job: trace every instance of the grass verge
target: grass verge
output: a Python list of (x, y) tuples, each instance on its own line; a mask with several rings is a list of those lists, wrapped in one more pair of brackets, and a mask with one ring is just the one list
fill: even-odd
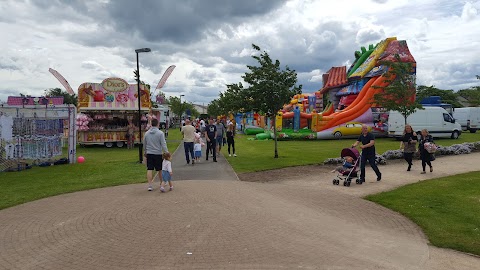
[[(81, 164), (74, 164), (45, 167), (35, 167), (29, 170), (17, 172), (4, 172), (0, 173), (1, 178), (0, 183), (0, 209), (2, 209), (27, 202), (60, 194), (103, 187), (145, 182), (145, 165), (138, 163), (139, 159), (139, 155), (138, 146), (134, 149), (118, 148), (108, 148), (101, 146), (77, 147), (77, 156), (85, 156), (85, 162)], [(178, 146), (181, 140), (181, 133), (176, 129), (171, 129), (167, 143), (170, 152), (174, 152)]]
[[(337, 140), (319, 140), (297, 141), (278, 141), (278, 150), (279, 158), (274, 158), (274, 140), (250, 140), (256, 136), (241, 135), (237, 135), (235, 140), (236, 152), (238, 157), (229, 159), (230, 164), (237, 173), (243, 173), (282, 168), (284, 167), (305, 165), (320, 164), (328, 158), (334, 158), (340, 156), (341, 149), (351, 146), (357, 138)], [(459, 139), (437, 139), (435, 143), (445, 146), (467, 142), (473, 142), (480, 141), (480, 134), (463, 133)], [(399, 149), (399, 141), (391, 138), (376, 138), (375, 143), (377, 153), (383, 153), (388, 150)], [(228, 154), (226, 145), (222, 149), (223, 154)]]
[(371, 195), (365, 198), (369, 200), (396, 211), (409, 218), (421, 227), (432, 244), (438, 247), (445, 248), (449, 248), (473, 254), (480, 255), (480, 172), (472, 172), (463, 174), (424, 181), (417, 183), (404, 186), (392, 191)]

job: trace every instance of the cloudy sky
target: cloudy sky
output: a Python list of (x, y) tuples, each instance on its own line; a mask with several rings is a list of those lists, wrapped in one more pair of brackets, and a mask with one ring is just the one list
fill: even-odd
[(225, 84), (240, 82), (248, 64), (253, 64), (251, 56), (253, 43), (268, 51), (271, 57), (297, 71), (299, 83), (303, 85), (305, 93), (316, 91), (322, 86), (321, 75), (334, 66), (350, 65), (354, 58), (354, 51), (391, 36), (406, 40), (417, 63), (417, 85), (434, 85), (441, 89), (462, 89), (480, 84), (475, 75), (480, 75), (480, 1), (446, 0), (337, 0), (333, 1), (305, 0), (280, 1), (276, 0), (138, 0), (0, 0), (0, 31), (2, 38), (0, 45), (0, 101), (6, 101), (7, 96), (22, 93), (40, 97), (47, 88), (63, 87), (48, 71), (49, 67), (55, 69), (67, 79), (74, 90), (83, 82), (99, 82), (108, 77), (121, 77), (134, 84), (133, 71), (136, 67), (135, 49), (149, 47), (153, 52), (140, 54), (140, 66), (141, 79), (155, 87), (168, 66), (177, 65), (163, 89), (167, 96), (184, 94), (187, 101), (201, 104), (209, 102), (225, 89)]

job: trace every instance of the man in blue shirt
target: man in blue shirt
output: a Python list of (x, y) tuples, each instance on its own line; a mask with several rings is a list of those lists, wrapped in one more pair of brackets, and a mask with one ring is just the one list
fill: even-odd
[(375, 138), (373, 134), (368, 131), (368, 126), (364, 124), (362, 127), (362, 133), (355, 143), (351, 147), (356, 147), (361, 141), (362, 145), (360, 147), (362, 150), (360, 167), (361, 169), (360, 179), (360, 183), (365, 182), (365, 164), (367, 160), (376, 174), (377, 176), (377, 181), (381, 181), (381, 173), (377, 167), (375, 159), (376, 155), (375, 148)]

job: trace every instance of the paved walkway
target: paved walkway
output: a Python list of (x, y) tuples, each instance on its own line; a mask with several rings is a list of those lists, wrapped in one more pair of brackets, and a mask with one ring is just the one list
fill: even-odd
[(174, 175), (174, 181), (183, 180), (238, 180), (238, 177), (228, 162), (222, 154), (217, 155), (217, 162), (213, 162), (213, 158), (211, 156), (207, 162), (205, 159), (206, 146), (203, 149), (200, 163), (191, 164), (187, 165), (186, 160), (183, 142), (182, 141), (173, 155), (172, 160), (172, 168)]
[[(66, 194), (36, 201), (0, 211), (0, 269), (429, 269), (480, 269), (480, 259), (460, 253), (431, 247), (420, 229), (405, 217), (361, 198), (360, 193), (365, 194), (382, 187), (391, 188), (389, 181), (395, 181), (388, 171), (404, 172), (404, 164), (399, 163), (381, 167), (384, 177), (381, 182), (372, 181), (348, 188), (331, 184), (331, 174), (325, 173), (325, 167), (319, 167), (314, 179), (286, 180), (275, 183), (252, 183), (240, 181), (190, 180), (176, 182), (174, 191), (165, 193), (145, 191), (145, 184), (127, 185)], [(455, 166), (441, 166), (441, 164), (461, 164), (462, 168), (475, 168), (480, 154), (438, 158), (435, 174), (418, 175), (405, 181), (412, 182), (459, 171)], [(177, 173), (198, 166), (182, 167), (176, 167)], [(218, 164), (198, 164), (202, 166), (217, 166)], [(371, 169), (366, 174), (373, 175)]]

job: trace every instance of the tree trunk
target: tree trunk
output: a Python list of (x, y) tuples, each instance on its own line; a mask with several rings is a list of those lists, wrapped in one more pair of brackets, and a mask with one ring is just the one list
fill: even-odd
[(278, 158), (278, 149), (277, 138), (276, 121), (276, 114), (274, 117), (273, 125), (274, 133), (275, 149), (275, 153), (274, 158)]

